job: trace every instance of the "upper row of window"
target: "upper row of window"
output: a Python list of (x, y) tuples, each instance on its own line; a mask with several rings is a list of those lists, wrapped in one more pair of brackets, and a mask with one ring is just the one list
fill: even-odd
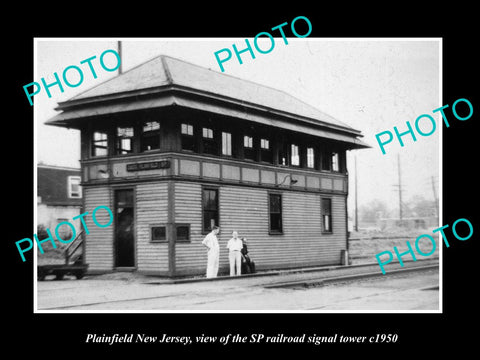
[[(340, 171), (339, 152), (323, 150), (320, 154), (317, 148), (310, 146), (306, 147), (303, 152), (298, 144), (290, 142), (282, 144), (277, 150), (277, 157), (278, 165), (291, 166), (302, 166), (308, 168), (335, 171)], [(181, 123), (181, 149), (215, 155), (232, 156), (232, 133), (221, 130), (221, 137), (216, 135), (216, 130), (209, 127), (202, 127), (200, 143), (194, 135), (194, 125), (186, 123)], [(270, 139), (263, 136), (243, 135), (243, 159), (258, 161), (274, 164), (274, 157)], [(140, 152), (160, 149), (160, 123), (156, 121), (149, 121), (142, 124), (140, 138)], [(115, 154), (119, 155), (133, 153), (134, 127), (120, 127), (115, 128)], [(108, 156), (108, 133), (104, 131), (94, 131), (92, 139), (92, 156)]]

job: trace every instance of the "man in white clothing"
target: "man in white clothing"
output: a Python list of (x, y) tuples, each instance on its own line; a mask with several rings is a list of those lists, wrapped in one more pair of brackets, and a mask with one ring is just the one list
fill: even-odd
[[(232, 237), (228, 242), (227, 247), (229, 250), (230, 275), (230, 276), (241, 275), (241, 251), (243, 247), (242, 239), (238, 238), (238, 233), (233, 230)], [(236, 268), (236, 273), (234, 272)]]
[(219, 232), (219, 227), (213, 225), (212, 231), (203, 239), (202, 243), (208, 250), (208, 255), (206, 275), (207, 278), (212, 278), (217, 277), (219, 265), (219, 246), (217, 236), (216, 236)]

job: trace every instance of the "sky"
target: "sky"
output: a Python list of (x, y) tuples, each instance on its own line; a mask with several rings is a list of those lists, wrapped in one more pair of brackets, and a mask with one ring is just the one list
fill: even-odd
[[(266, 55), (255, 52), (256, 58), (252, 59), (248, 52), (242, 55), (243, 65), (234, 58), (224, 63), (224, 73), (282, 90), (362, 132), (363, 139), (371, 148), (347, 152), (347, 164), (349, 175), (349, 210), (353, 209), (354, 200), (355, 158), (357, 165), (358, 205), (366, 204), (375, 199), (385, 201), (391, 209), (398, 209), (398, 194), (394, 185), (398, 184), (398, 155), (400, 159), (404, 202), (420, 197), (433, 201), (432, 177), (437, 194), (441, 194), (440, 157), (442, 122), (439, 114), (432, 114), (433, 110), (441, 106), (441, 40), (434, 38), (353, 39), (335, 38), (288, 38), (288, 45), (280, 38), (276, 38), (273, 50)], [(78, 130), (69, 130), (43, 124), (58, 113), (55, 109), (56, 105), (119, 74), (103, 70), (98, 62), (101, 54), (108, 49), (117, 50), (117, 41), (122, 40), (122, 66), (123, 72), (161, 54), (168, 55), (220, 72), (214, 53), (224, 48), (232, 49), (232, 43), (239, 49), (245, 48), (245, 38), (189, 39), (172, 38), (164, 39), (107, 38), (67, 39), (36, 38), (35, 43), (34, 81), (39, 82), (42, 77), (47, 84), (54, 82), (54, 71), (60, 76), (67, 66), (76, 65), (83, 69), (84, 81), (76, 88), (65, 86), (63, 94), (56, 85), (50, 88), (51, 98), (43, 90), (33, 98), (36, 128), (36, 163), (72, 167), (80, 167), (80, 134)], [(423, 137), (417, 134), (415, 143), (409, 135), (403, 137), (405, 145), (401, 147), (396, 139), (385, 147), (386, 155), (382, 154), (374, 135), (397, 126), (400, 132), (407, 130), (407, 120), (414, 127), (416, 117), (428, 113), (437, 121), (437, 129), (432, 135)], [(87, 65), (80, 62), (93, 56), (97, 79), (93, 77)], [(429, 122), (422, 122), (419, 127), (426, 133), (432, 128)], [(259, 42), (260, 49), (268, 49), (270, 45), (268, 38), (266, 43)], [(70, 82), (76, 83), (75, 71), (69, 71)]]

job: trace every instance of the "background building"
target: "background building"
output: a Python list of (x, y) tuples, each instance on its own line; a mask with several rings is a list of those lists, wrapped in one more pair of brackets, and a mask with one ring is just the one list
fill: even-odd
[[(57, 224), (64, 221), (77, 223), (71, 219), (80, 214), (82, 203), (81, 173), (80, 169), (71, 168), (39, 164), (37, 168), (37, 226), (50, 229), (54, 235), (54, 230)], [(59, 232), (63, 239), (68, 239), (71, 234), (70, 229), (65, 226), (59, 227)]]

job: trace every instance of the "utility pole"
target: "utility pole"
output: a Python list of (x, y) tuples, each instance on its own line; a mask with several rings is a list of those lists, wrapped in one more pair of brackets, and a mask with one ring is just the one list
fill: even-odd
[(400, 222), (402, 223), (403, 218), (402, 213), (402, 198), (401, 177), (400, 158), (399, 153), (398, 156), (398, 178), (399, 196), (399, 210)]
[(403, 220), (402, 201), (402, 193), (401, 176), (400, 157), (398, 153), (398, 184), (392, 186), (398, 187), (399, 197), (399, 210), (400, 226), (403, 226)]
[(123, 42), (119, 41), (117, 42), (118, 52), (118, 53), (120, 57), (120, 65), (118, 69), (118, 75), (122, 74), (122, 65), (123, 61), (122, 52), (122, 43)]
[(355, 231), (358, 232), (358, 197), (357, 180), (357, 159), (355, 155)]
[(433, 193), (434, 197), (435, 205), (436, 214), (437, 220), (439, 217), (439, 205), (437, 196), (434, 182), (434, 178), (433, 176), (431, 177)]

